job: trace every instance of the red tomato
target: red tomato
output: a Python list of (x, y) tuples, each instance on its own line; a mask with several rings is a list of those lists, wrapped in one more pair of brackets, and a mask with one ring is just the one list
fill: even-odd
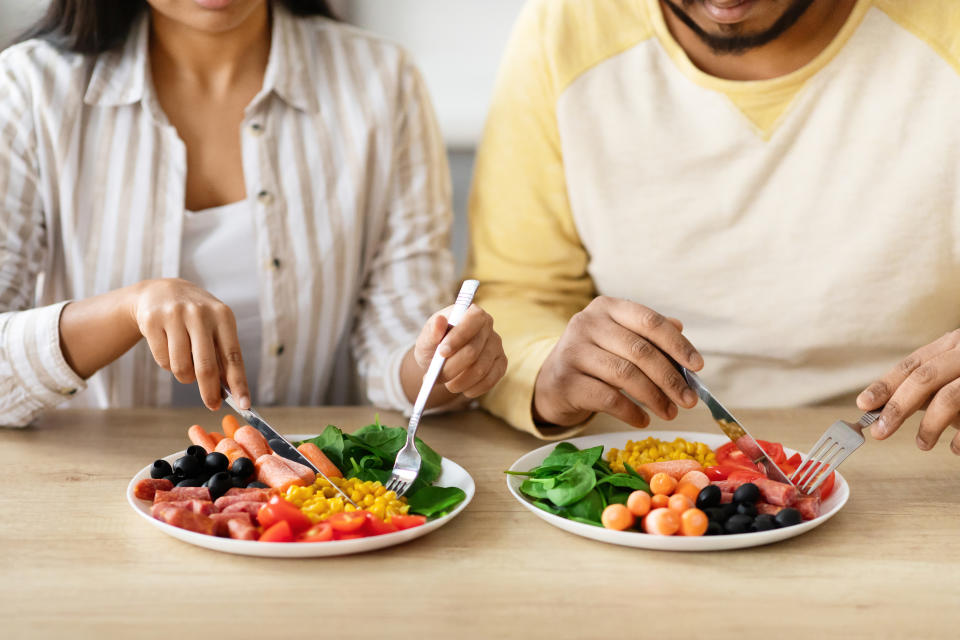
[(329, 522), (323, 521), (313, 525), (299, 536), (298, 542), (323, 542), (332, 540), (334, 536), (333, 529)]
[(261, 507), (257, 515), (257, 519), (260, 525), (266, 529), (281, 521), (286, 521), (294, 534), (298, 534), (312, 527), (312, 521), (295, 506), (288, 502), (280, 496), (274, 496)]
[(769, 458), (779, 465), (787, 460), (787, 458), (784, 452), (783, 447), (780, 443), (768, 442), (769, 441), (758, 440), (758, 443)]
[(343, 532), (335, 531), (335, 540), (348, 540), (359, 539), (367, 537), (365, 533), (361, 532), (357, 532), (347, 533)]
[(826, 500), (833, 492), (835, 488), (835, 472), (831, 472), (831, 473), (823, 482), (820, 487), (821, 496), (821, 500)]
[(790, 465), (794, 467), (795, 469), (798, 468), (802, 460), (801, 454), (798, 452), (789, 457), (786, 462)]
[(258, 540), (262, 542), (294, 542), (294, 536), (292, 531), (288, 522), (284, 520), (280, 520), (265, 530)]
[(736, 448), (733, 442), (729, 442), (722, 445), (715, 450), (715, 456), (719, 464), (723, 464), (724, 462)]
[(365, 512), (366, 518), (363, 531), (369, 536), (375, 536), (398, 531), (396, 524), (388, 523), (371, 513)]
[(712, 482), (726, 479), (729, 471), (718, 465), (705, 468), (704, 471), (708, 478)]
[[(366, 511), (356, 511), (352, 512), (343, 512), (334, 514), (327, 519), (335, 531), (339, 533), (353, 533), (358, 531), (366, 521)], [(337, 537), (342, 540), (342, 535)]]
[(756, 479), (765, 477), (766, 476), (758, 471), (744, 468), (737, 468), (729, 473), (727, 479), (730, 481), (743, 483), (750, 482)]

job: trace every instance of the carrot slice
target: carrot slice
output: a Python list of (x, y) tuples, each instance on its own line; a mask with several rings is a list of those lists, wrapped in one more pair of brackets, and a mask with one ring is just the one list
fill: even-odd
[(255, 463), (258, 481), (283, 491), (293, 484), (303, 486), (312, 484), (315, 477), (313, 471), (303, 465), (286, 459), (276, 454), (265, 454), (257, 459)]
[(210, 431), (212, 432), (209, 432), (209, 436), (217, 443), (225, 437), (222, 433), (214, 431)]
[(272, 450), (267, 442), (266, 438), (252, 426), (247, 425), (241, 427), (235, 432), (233, 437), (236, 442), (248, 452), (250, 459), (257, 460), (260, 456), (272, 453)]
[(298, 447), (298, 451), (313, 464), (324, 474), (329, 478), (334, 477), (343, 477), (341, 470), (329, 459), (317, 445), (311, 442), (304, 442)]
[(240, 424), (237, 418), (231, 414), (227, 414), (222, 418), (221, 425), (224, 433), (226, 437), (233, 438), (236, 431), (240, 428)]
[(227, 437), (225, 437), (217, 443), (215, 447), (215, 451), (220, 452), (226, 455), (231, 465), (237, 458), (244, 457), (248, 457), (246, 452), (234, 439)]
[(199, 425), (194, 424), (188, 430), (188, 437), (193, 444), (201, 446), (206, 450), (208, 454), (214, 451), (217, 445), (216, 441)]

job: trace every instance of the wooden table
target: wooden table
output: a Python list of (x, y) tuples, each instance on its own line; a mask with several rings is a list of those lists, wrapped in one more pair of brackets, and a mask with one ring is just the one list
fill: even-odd
[[(960, 461), (944, 446), (923, 454), (913, 447), (916, 419), (886, 443), (869, 442), (842, 467), (852, 489), (849, 503), (832, 521), (802, 536), (769, 546), (736, 551), (701, 553), (654, 552), (603, 544), (561, 531), (532, 516), (508, 494), (502, 472), (518, 457), (541, 443), (482, 413), (429, 417), (420, 428), (423, 439), (470, 471), (477, 483), (477, 496), (461, 516), (430, 535), (401, 546), (363, 555), (299, 560), (251, 558), (209, 551), (175, 540), (143, 522), (124, 501), (128, 479), (154, 458), (184, 448), (187, 427), (195, 421), (213, 428), (219, 418), (200, 410), (55, 411), (27, 430), (0, 430), (0, 637), (321, 638), (381, 637), (464, 638), (667, 638), (834, 637), (857, 638), (960, 638)], [(835, 417), (854, 417), (848, 410), (737, 411), (761, 435), (805, 450)], [(312, 433), (330, 422), (352, 430), (372, 420), (373, 411), (365, 408), (267, 408), (266, 417), (289, 433)], [(716, 431), (705, 411), (687, 411), (670, 427)], [(404, 424), (398, 414), (380, 413), (387, 424)], [(596, 426), (596, 431), (625, 430), (612, 422)]]

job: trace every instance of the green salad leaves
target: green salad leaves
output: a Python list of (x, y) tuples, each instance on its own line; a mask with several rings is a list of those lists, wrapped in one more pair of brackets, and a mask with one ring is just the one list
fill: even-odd
[[(355, 477), (365, 481), (378, 481), (384, 484), (389, 480), (395, 459), (399, 451), (405, 444), (407, 433), (404, 428), (383, 426), (377, 417), (375, 422), (360, 428), (350, 435), (335, 426), (329, 424), (320, 435), (310, 439), (295, 443), (310, 442), (316, 445), (343, 473), (346, 478)], [(466, 498), (465, 492), (457, 487), (437, 487), (432, 485), (441, 475), (441, 456), (417, 437), (415, 443), (422, 459), (419, 476), (406, 495), (411, 512), (433, 518), (445, 515)]]
[(601, 515), (604, 508), (611, 503), (625, 503), (630, 493), (636, 490), (649, 491), (648, 483), (633, 469), (627, 464), (627, 473), (614, 473), (602, 458), (603, 446), (580, 450), (569, 442), (561, 442), (538, 466), (526, 472), (504, 472), (511, 475), (526, 476), (518, 489), (537, 507), (550, 513), (582, 523), (601, 526)]

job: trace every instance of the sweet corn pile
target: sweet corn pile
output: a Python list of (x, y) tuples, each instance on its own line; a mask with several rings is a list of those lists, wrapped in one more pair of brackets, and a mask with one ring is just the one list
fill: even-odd
[(716, 465), (717, 461), (714, 453), (707, 445), (701, 442), (690, 442), (678, 437), (672, 443), (653, 438), (648, 438), (641, 441), (628, 441), (623, 449), (611, 448), (606, 456), (612, 470), (618, 473), (625, 473), (624, 461), (629, 464), (635, 469), (641, 464), (671, 460), (686, 459), (696, 460), (704, 467)]
[[(399, 514), (406, 515), (409, 508), (405, 498), (398, 498), (393, 491), (387, 491), (381, 482), (361, 481), (355, 478), (346, 479), (335, 477), (331, 480), (339, 487), (360, 507), (389, 522), (392, 515)], [(353, 506), (345, 502), (340, 494), (323, 477), (318, 477), (312, 486), (292, 486), (287, 489), (285, 499), (295, 505), (315, 523), (325, 519), (336, 513), (356, 510)]]

